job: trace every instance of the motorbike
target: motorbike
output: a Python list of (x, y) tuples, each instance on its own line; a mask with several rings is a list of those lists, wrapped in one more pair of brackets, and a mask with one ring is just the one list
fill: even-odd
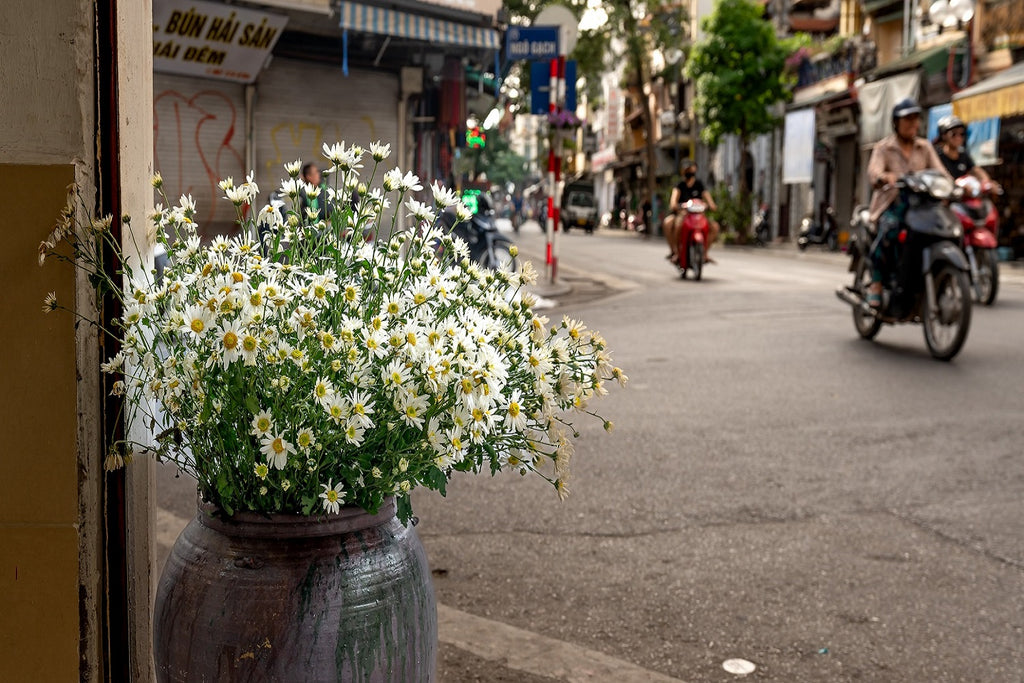
[(907, 203), (907, 209), (897, 239), (901, 246), (899, 260), (883, 274), (882, 305), (874, 309), (867, 301), (872, 266), (871, 245), (875, 235), (866, 208), (856, 209), (851, 225), (853, 235), (847, 249), (851, 259), (849, 270), (854, 273), (853, 285), (836, 290), (837, 297), (852, 306), (854, 327), (862, 338), (872, 340), (884, 324), (922, 322), (926, 344), (933, 358), (950, 361), (961, 349), (969, 331), (971, 316), (971, 303), (968, 260), (958, 245), (962, 235), (961, 222), (945, 203), (955, 194), (952, 180), (933, 169), (905, 175), (896, 184)]
[(692, 271), (694, 280), (701, 281), (705, 261), (706, 247), (709, 235), (709, 225), (706, 213), (707, 205), (699, 199), (691, 199), (681, 205), (682, 215), (677, 252), (676, 265), (680, 272), (681, 278), (686, 279), (688, 270)]
[(834, 209), (830, 205), (825, 212), (825, 219), (823, 223), (817, 223), (809, 217), (803, 219), (799, 236), (797, 242), (799, 249), (806, 250), (809, 245), (824, 245), (831, 251), (837, 251), (839, 238)]
[(465, 241), (468, 245), (470, 258), (483, 266), (494, 270), (503, 269), (518, 273), (519, 265), (517, 258), (512, 255), (512, 242), (500, 234), (496, 224), (493, 205), (485, 193), (477, 197), (477, 210), (468, 221), (458, 222), (454, 208), (450, 207), (443, 212), (438, 219), (444, 228)]
[(959, 198), (950, 205), (963, 227), (962, 247), (968, 260), (973, 291), (977, 301), (985, 305), (992, 305), (996, 299), (999, 283), (999, 269), (996, 249), (997, 243), (998, 212), (988, 196), (996, 190), (996, 186), (990, 182), (983, 182), (972, 176), (964, 176), (956, 180), (956, 185), (959, 189)]
[(768, 219), (768, 204), (762, 202), (754, 216), (752, 227), (755, 243), (758, 246), (767, 246), (771, 241), (771, 234), (770, 225)]

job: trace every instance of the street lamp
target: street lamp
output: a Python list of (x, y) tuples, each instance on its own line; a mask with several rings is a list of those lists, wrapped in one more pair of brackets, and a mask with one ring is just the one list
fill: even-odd
[(928, 14), (930, 21), (941, 28), (954, 28), (970, 22), (973, 18), (975, 11), (974, 0), (934, 0), (929, 7)]

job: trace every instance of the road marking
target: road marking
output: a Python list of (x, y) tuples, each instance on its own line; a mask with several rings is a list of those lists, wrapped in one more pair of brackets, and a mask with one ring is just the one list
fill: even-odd
[(536, 675), (554, 678), (571, 683), (595, 682), (622, 683), (681, 683), (680, 679), (675, 679), (593, 650), (471, 614), (438, 604), (439, 640), (487, 660), (497, 662), (508, 668)]
[[(600, 652), (438, 604), (438, 628), (440, 641), (511, 669), (573, 683), (681, 683), (680, 679), (670, 677), (615, 658)], [(156, 508), (155, 539), (157, 545), (169, 550), (189, 520), (164, 509)]]

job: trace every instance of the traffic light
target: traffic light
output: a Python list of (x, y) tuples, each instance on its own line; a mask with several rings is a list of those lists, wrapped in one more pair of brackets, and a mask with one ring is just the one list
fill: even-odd
[(478, 126), (470, 128), (466, 130), (466, 144), (469, 149), (483, 149), (486, 145), (486, 133)]

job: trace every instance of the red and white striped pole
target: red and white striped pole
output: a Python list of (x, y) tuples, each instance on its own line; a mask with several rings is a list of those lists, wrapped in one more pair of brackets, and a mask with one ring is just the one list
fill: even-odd
[[(553, 285), (557, 280), (558, 250), (558, 233), (560, 222), (560, 197), (562, 160), (560, 146), (562, 141), (558, 133), (553, 131), (549, 149), (548, 172), (548, 185), (549, 189), (546, 231), (547, 235), (547, 261), (550, 271), (550, 281)], [(549, 118), (555, 119), (557, 114), (561, 113), (565, 96), (565, 55), (560, 55), (551, 61), (550, 82)]]
[[(547, 183), (548, 189), (546, 223), (545, 227), (546, 237), (546, 261), (549, 271), (549, 277), (552, 283), (555, 281), (555, 273), (554, 234), (557, 229), (556, 210), (557, 204), (555, 200), (556, 190), (556, 167), (557, 159), (555, 151), (555, 139), (551, 128), (549, 126), (549, 149), (547, 175)], [(552, 59), (550, 64), (549, 77), (549, 123), (557, 112), (557, 59)]]

